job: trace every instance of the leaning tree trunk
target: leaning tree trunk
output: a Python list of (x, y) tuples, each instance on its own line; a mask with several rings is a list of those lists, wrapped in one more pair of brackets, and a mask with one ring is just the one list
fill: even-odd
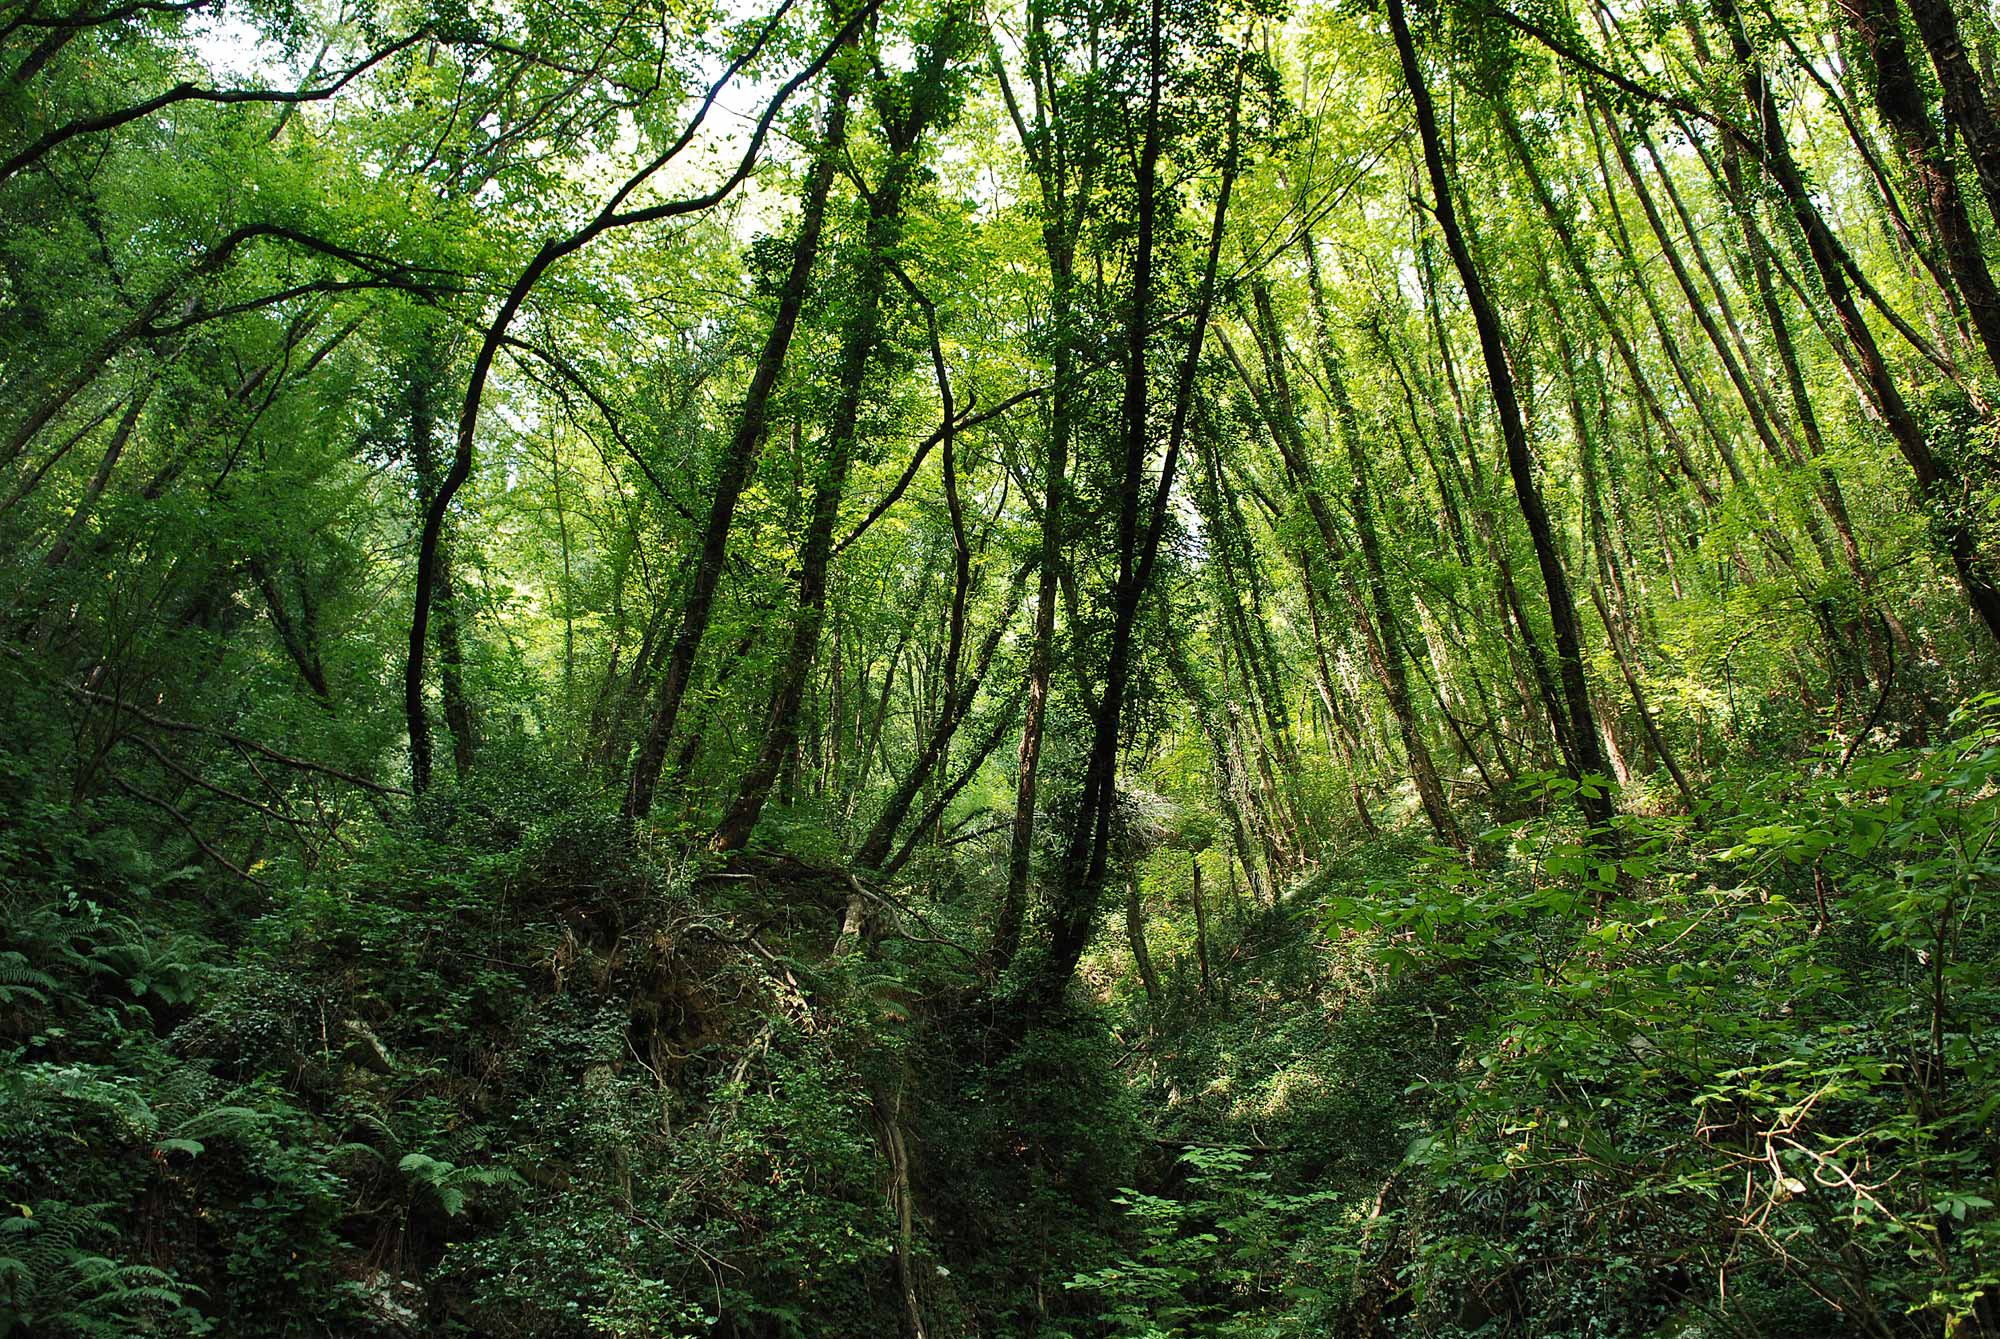
[(827, 202), (845, 136), (849, 87), (837, 78), (827, 114), (820, 151), (807, 176), (799, 228), (777, 310), (743, 399), (734, 434), (722, 455), (703, 532), (702, 542), (646, 734), (630, 768), (625, 805), (627, 817), (640, 818), (650, 811), (665, 758), (712, 612), (726, 557), (735, 508), (746, 485), (767, 428), (771, 400), (786, 361), (820, 249)]
[(1145, 930), (1145, 918), (1136, 866), (1127, 873), (1125, 896), (1125, 914), (1128, 942), (1149, 1005), (1157, 1008), (1160, 1002), (1161, 988), (1152, 962)]
[[(464, 682), (464, 642), (462, 608), (455, 577), (456, 544), (450, 534), (441, 535), (434, 560), (435, 632), (439, 655), (439, 685), (448, 732), (451, 738), (455, 774), (461, 782), (470, 776), (477, 748), (477, 721)], [(441, 339), (426, 335), (427, 346), (409, 368), (408, 443), (410, 461), (417, 474), (422, 505), (429, 507), (441, 483), (436, 434), (436, 398), (446, 370), (447, 354)], [(423, 780), (412, 788), (420, 794), (431, 776), (430, 741), (428, 730), (413, 731), (410, 739), (412, 776)]]
[(1981, 81), (1966, 52), (1951, 0), (1909, 0), (1909, 8), (1938, 78), (1946, 119), (1959, 131), (1994, 220), (2000, 221), (2000, 121), (1996, 121)]
[(1990, 362), (2000, 370), (2000, 288), (1996, 288), (1976, 230), (1959, 189), (1955, 165), (1930, 116), (1928, 101), (1909, 59), (1899, 10), (1894, 0), (1841, 0), (1840, 7), (1867, 49), (1871, 59), (1876, 108), (1901, 147), (1927, 229), (1942, 252), (1946, 268)]
[(1137, 615), (1153, 576), (1194, 397), (1202, 347), (1212, 309), (1225, 224), (1236, 173), (1240, 108), (1232, 99), (1226, 152), (1203, 271), (1189, 324), (1185, 356), (1179, 368), (1166, 443), (1149, 516), (1141, 517), (1140, 498), (1152, 436), (1148, 429), (1149, 347), (1152, 333), (1165, 61), (1163, 0), (1152, 0), (1149, 11), (1147, 93), (1143, 135), (1136, 162), (1136, 208), (1131, 297), (1125, 334), (1125, 385), (1120, 408), (1121, 456), (1114, 474), (1119, 498), (1118, 565), (1104, 683), (1093, 722), (1077, 822), (1063, 855), (1060, 892), (1052, 909), (1050, 946), (1034, 988), (1043, 1005), (1057, 999), (1072, 977), (1096, 923), (1097, 902), (1107, 871), (1125, 697), (1132, 673), (1132, 647)]
[(883, 330), (883, 311), (893, 274), (893, 252), (901, 236), (904, 194), (918, 169), (921, 138), (931, 121), (946, 113), (945, 75), (971, 32), (970, 23), (954, 11), (925, 47), (906, 106), (899, 110), (884, 102), (884, 130), (892, 155), (884, 179), (869, 198), (867, 231), (854, 273), (854, 295), (842, 338), (836, 399), (802, 555), (796, 613), (763, 744), (711, 839), (712, 851), (737, 851), (749, 842), (774, 783), (798, 738), (800, 709), (823, 623), (836, 524), (849, 470), (858, 446), (866, 375)]
[[(1578, 615), (1539, 486), (1498, 317), (1459, 226), (1435, 113), (1401, 0), (1389, 0), (1388, 14), (1404, 77), (1414, 102), (1424, 156), (1435, 199), (1435, 215), (1472, 310), (1500, 422), (1517, 503), (1527, 525), (1546, 588), (1569, 727), (1564, 746), (1573, 779), (1579, 782), (1578, 801), (1587, 819), (1595, 828), (1606, 828), (1615, 814), (1610, 795), (1587, 779), (1604, 774), (1605, 767), (1583, 665)], [(1552, 717), (1559, 714), (1555, 703), (1550, 703)]]
[[(1979, 549), (1970, 518), (1971, 499), (1954, 466), (1937, 456), (1896, 383), (1870, 327), (1862, 316), (1849, 281), (1847, 255), (1818, 208), (1792, 154), (1774, 98), (1739, 19), (1734, 0), (1711, 0), (1711, 9), (1729, 41), (1732, 55), (1741, 69), (1746, 99), (1758, 114), (1761, 143), (1751, 148), (1781, 191), (1803, 235), (1833, 312), (1853, 347), (1872, 400), (1910, 467), (1970, 604), (1991, 635), (2000, 639), (2000, 592)], [(1917, 0), (1920, 8), (1931, 0)]]
[[(1348, 393), (1310, 235), (1302, 233), (1301, 244), (1307, 252), (1309, 290), (1313, 311), (1313, 330), (1336, 421), (1350, 464), (1350, 503), (1381, 640), (1380, 657), (1387, 676), (1384, 686), (1402, 738), (1420, 800), (1433, 831), (1441, 843), (1463, 850), (1466, 841), (1452, 815), (1412, 701), (1400, 622), (1389, 592), (1356, 410)], [(1268, 339), (1276, 339), (1277, 329), (1265, 287), (1252, 291)]]
[[(1009, 842), (1007, 882), (988, 952), (991, 964), (1004, 967), (1018, 951), (1031, 871), (1041, 751), (1052, 675), (1055, 620), (1071, 442), (1080, 390), (1075, 331), (1075, 250), (1090, 183), (1087, 170), (1072, 203), (1060, 160), (1032, 158), (1041, 190), (1044, 214), (1043, 241), (1050, 272), (1050, 320), (1054, 341), (1048, 445), (1045, 469), (1036, 611), (1027, 671), (1026, 697), (1016, 764), (1016, 797)], [(1031, 6), (1031, 23), (1037, 22), (1039, 4)]]
[[(987, 674), (995, 654), (1018, 609), (1027, 574), (1024, 568), (1018, 575), (1004, 611), (996, 618), (971, 668), (953, 688), (950, 696), (942, 703), (918, 759), (894, 789), (854, 855), (854, 863), (861, 869), (886, 871), (885, 860), (889, 857), (898, 831), (920, 792), (944, 763), (950, 745), (968, 715)], [(926, 820), (918, 822), (918, 832), (942, 814), (934, 803)], [(955, 617), (963, 619), (962, 601), (954, 610)]]

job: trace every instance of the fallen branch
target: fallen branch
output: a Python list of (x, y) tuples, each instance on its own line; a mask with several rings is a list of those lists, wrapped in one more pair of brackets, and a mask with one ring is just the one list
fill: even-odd
[(250, 874), (218, 851), (203, 837), (184, 813), (169, 801), (139, 789), (114, 774), (108, 774), (108, 778), (115, 787), (126, 794), (167, 813), (204, 854), (244, 881), (261, 888), (266, 886), (263, 881)]
[[(234, 746), (296, 770), (323, 775), (377, 794), (410, 797), (409, 790), (369, 779), (330, 765), (286, 754), (260, 742), (219, 727), (168, 718), (132, 705), (114, 696), (71, 685), (61, 685), (65, 691), (81, 700), (112, 708), (158, 728), (180, 733), (206, 734), (225, 741)], [(21, 655), (16, 649), (8, 648), (10, 654)]]

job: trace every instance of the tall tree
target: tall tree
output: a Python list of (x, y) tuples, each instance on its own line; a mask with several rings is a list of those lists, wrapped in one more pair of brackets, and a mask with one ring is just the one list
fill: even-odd
[(1434, 213), (1473, 315), (1499, 421), (1517, 504), (1528, 530), (1548, 597), (1563, 699), (1546, 703), (1579, 791), (1579, 804), (1593, 827), (1606, 828), (1614, 814), (1611, 799), (1601, 785), (1605, 767), (1583, 664), (1581, 631), (1566, 572), (1539, 485), (1500, 322), (1458, 222), (1451, 178), (1434, 107), (1402, 0), (1389, 0), (1388, 15), (1405, 83), (1413, 101), (1426, 168), (1432, 189)]
[(859, 447), (862, 408), (870, 366), (882, 336), (886, 304), (894, 281), (895, 255), (904, 227), (905, 200), (919, 173), (924, 133), (950, 112), (953, 72), (973, 35), (971, 20), (954, 4), (923, 39), (915, 66), (906, 80), (877, 87), (874, 99), (889, 160), (881, 180), (866, 193), (866, 229), (849, 275), (850, 301), (844, 312), (835, 394), (801, 556), (797, 603), (788, 650), (778, 669), (778, 682), (763, 742), (710, 843), (717, 852), (739, 849), (748, 842), (779, 772), (798, 742), (800, 705), (823, 625), (835, 530), (849, 472)]
[(735, 511), (767, 432), (772, 399), (781, 378), (820, 253), (830, 193), (845, 139), (851, 89), (845, 76), (837, 74), (830, 92), (819, 142), (803, 182), (799, 218), (773, 318), (736, 416), (734, 431), (722, 451), (702, 529), (700, 547), (646, 729), (630, 767), (625, 804), (627, 816), (638, 819), (649, 814), (666, 756), (712, 614), (725, 563)]

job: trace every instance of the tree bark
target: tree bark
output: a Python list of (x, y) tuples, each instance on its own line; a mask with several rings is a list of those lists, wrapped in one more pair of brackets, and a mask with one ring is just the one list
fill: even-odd
[(1981, 81), (1966, 52), (1951, 0), (1909, 0), (1910, 10), (1939, 80), (1946, 119), (1959, 131), (1994, 220), (2000, 223), (2000, 122), (1996, 122)]
[[(1384, 687), (1403, 742), (1420, 800), (1435, 837), (1444, 844), (1464, 850), (1465, 839), (1454, 818), (1417, 717), (1408, 682), (1406, 652), (1399, 619), (1389, 591), (1371, 497), (1368, 468), (1355, 408), (1349, 395), (1330, 323), (1330, 316), (1310, 235), (1301, 235), (1301, 245), (1307, 252), (1309, 293), (1313, 312), (1313, 331), (1336, 422), (1350, 465), (1350, 503), (1379, 634)], [(1260, 285), (1252, 290), (1268, 338), (1275, 339), (1278, 331), (1266, 290)], [(1307, 475), (1305, 487), (1314, 488), (1314, 479)], [(1331, 520), (1316, 513), (1315, 519), (1325, 523)]]
[(1434, 201), (1435, 216), (1471, 307), (1499, 417), (1517, 502), (1528, 528), (1548, 596), (1555, 639), (1558, 665), (1570, 726), (1565, 750), (1583, 814), (1594, 828), (1606, 829), (1615, 813), (1608, 793), (1593, 782), (1605, 769), (1581, 655), (1581, 641), (1576, 610), (1540, 489), (1498, 318), (1459, 226), (1435, 113), (1401, 0), (1388, 0), (1388, 15), (1406, 83), (1413, 99)]
[[(1075, 259), (1078, 236), (1091, 193), (1093, 176), (1087, 159), (1072, 190), (1061, 140), (1049, 134), (1041, 99), (1035, 110), (1046, 151), (1028, 153), (1041, 195), (1043, 218), (1042, 241), (1050, 272), (1050, 325), (1053, 342), (1051, 402), (1040, 537), (1040, 567), (1020, 742), (1016, 760), (1015, 806), (1010, 834), (1006, 885), (988, 952), (991, 963), (1004, 967), (1018, 951), (1031, 873), (1041, 751), (1052, 675), (1054, 635), (1071, 441), (1079, 392), (1075, 322)], [(995, 61), (1024, 145), (1036, 142), (1020, 120), (995, 49)], [(1030, 0), (1031, 31), (1043, 42), (1041, 0)]]
[(798, 231), (773, 322), (760, 353), (730, 440), (719, 463), (700, 548), (645, 736), (630, 767), (625, 804), (627, 818), (638, 819), (649, 813), (665, 758), (712, 612), (726, 557), (734, 513), (768, 428), (770, 403), (785, 364), (821, 246), (828, 197), (845, 137), (849, 88), (844, 80), (835, 79), (817, 156), (807, 175)]
[(1151, 958), (1146, 936), (1144, 911), (1141, 899), (1138, 874), (1136, 867), (1127, 873), (1125, 895), (1125, 914), (1128, 942), (1149, 1004), (1157, 1008), (1162, 994)]
[(1125, 334), (1125, 387), (1120, 409), (1122, 459), (1115, 474), (1120, 500), (1117, 579), (1113, 591), (1113, 619), (1103, 689), (1095, 711), (1077, 823), (1063, 856), (1060, 894), (1052, 914), (1050, 949), (1034, 987), (1041, 1004), (1053, 1002), (1067, 985), (1095, 926), (1098, 894), (1106, 877), (1124, 702), (1131, 674), (1131, 647), (1138, 611), (1152, 580), (1194, 396), (1202, 346), (1213, 304), (1225, 223), (1236, 174), (1240, 108), (1232, 101), (1224, 165), (1209, 236), (1206, 260), (1188, 329), (1186, 353), (1179, 370), (1170, 424), (1150, 515), (1142, 526), (1140, 499), (1148, 450), (1148, 354), (1151, 335), (1165, 62), (1163, 0), (1151, 0), (1147, 36), (1147, 101), (1135, 177), (1137, 194), (1131, 294)]
[[(1758, 113), (1761, 144), (1754, 149), (1783, 194), (1805, 239), (1830, 305), (1852, 345), (1874, 405), (1916, 477), (1919, 490), (1974, 610), (1991, 635), (2000, 640), (2000, 592), (1979, 549), (1968, 514), (1973, 502), (1955, 467), (1935, 454), (1899, 388), (1873, 335), (1854, 299), (1846, 253), (1821, 214), (1793, 158), (1775, 100), (1738, 17), (1734, 0), (1709, 0), (1741, 71), (1746, 99)], [(1936, 0), (1914, 0), (1919, 10)]]
[[(435, 601), (435, 633), (438, 649), (440, 694), (452, 747), (454, 773), (461, 782), (468, 778), (476, 761), (479, 724), (464, 681), (465, 654), (462, 610), (455, 578), (456, 536), (447, 532), (438, 536), (432, 560)], [(442, 485), (437, 438), (436, 403), (448, 372), (449, 354), (443, 335), (427, 332), (420, 336), (425, 345), (408, 366), (408, 447), (410, 460), (417, 475), (422, 505), (428, 510)], [(420, 795), (427, 788), (432, 770), (428, 727), (413, 731), (410, 738), (413, 791)]]
[(1899, 8), (1893, 0), (1840, 0), (1840, 11), (1852, 23), (1871, 60), (1876, 108), (1901, 149), (1925, 223), (1944, 256), (1945, 266), (1991, 364), (2000, 371), (2000, 295), (1987, 264), (1979, 237), (1959, 189), (1955, 165), (1932, 122), (1927, 98), (1909, 60)]
[(858, 444), (866, 375), (882, 333), (884, 305), (892, 278), (892, 254), (901, 237), (904, 194), (919, 165), (919, 144), (930, 122), (944, 112), (943, 81), (971, 27), (954, 9), (923, 49), (905, 108), (883, 99), (883, 126), (892, 156), (883, 180), (869, 197), (867, 230), (855, 268), (853, 305), (842, 335), (836, 398), (801, 559), (797, 606), (789, 649), (779, 668), (779, 681), (764, 742), (709, 843), (714, 852), (736, 851), (747, 845), (782, 766), (798, 738), (800, 709), (823, 623), (835, 529), (847, 478)]

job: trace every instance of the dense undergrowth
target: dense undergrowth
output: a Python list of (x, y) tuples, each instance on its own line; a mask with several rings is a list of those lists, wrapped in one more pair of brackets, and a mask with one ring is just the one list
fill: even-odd
[[(41, 802), (17, 765), (6, 825), (0, 1149), (8, 1196), (0, 1310), (13, 1333), (317, 1334), (430, 1332), (507, 1335), (860, 1334), (894, 1329), (901, 1304), (882, 1170), (888, 1130), (916, 1120), (938, 1146), (972, 1154), (953, 1167), (965, 1251), (987, 1257), (959, 1273), (925, 1264), (925, 1306), (975, 1332), (1014, 1313), (1040, 1280), (1061, 1315), (1067, 1274), (1103, 1254), (1111, 1196), (1128, 1165), (1137, 1112), (1116, 1081), (1102, 1016), (1090, 1013), (1024, 1040), (1000, 1066), (913, 1059), (914, 1000), (964, 986), (967, 967), (939, 945), (895, 940), (836, 956), (847, 887), (828, 869), (781, 858), (710, 875), (667, 854), (629, 846), (610, 807), (542, 776), (440, 807), (428, 834), (381, 833), (341, 868), (312, 876), (271, 868), (251, 893), (148, 855), (122, 813)], [(925, 1232), (942, 1232), (943, 1191), (925, 1202)]]
[(2000, 427), (2000, 10), (1955, 0), (999, 0), (341, 0), (0, 0), (0, 1335), (600, 1339), (2000, 1339), (2000, 906)]
[(1195, 941), (1182, 895), (1190, 858), (1167, 850), (1143, 862), (1160, 993), (1149, 1001), (1115, 941), (1086, 964), (1096, 994), (1020, 1033), (976, 960), (977, 885), (922, 918), (832, 866), (767, 852), (717, 868), (625, 834), (610, 804), (524, 757), (504, 789), (468, 790), (311, 873), (273, 862), (250, 889), (178, 862), (136, 813), (49, 798), (19, 757), (6, 768), (0, 1161), (8, 1185), (0, 1276), (9, 1331), (26, 1334), (858, 1335), (895, 1332), (913, 1298), (933, 1335), (1929, 1335), (1992, 1320), (2000, 1078), (1985, 1025), (2000, 1005), (1994, 915), (2000, 737), (1983, 702), (1931, 749), (1810, 759), (1719, 781), (1698, 817), (1623, 817), (1615, 860), (1584, 849), (1557, 781), (1477, 842), (1472, 861), (1392, 835), (1347, 847), (1271, 905), (1221, 898)]

